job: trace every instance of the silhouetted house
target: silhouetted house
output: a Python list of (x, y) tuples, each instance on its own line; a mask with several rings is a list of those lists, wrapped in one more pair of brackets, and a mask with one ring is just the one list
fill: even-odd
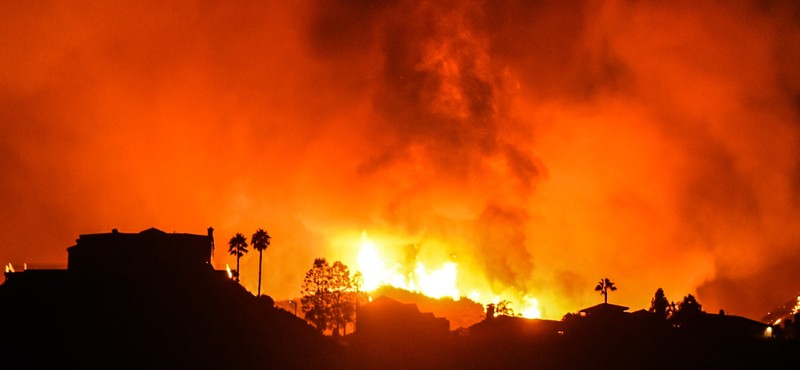
[(429, 369), (446, 368), (437, 363), (437, 359), (442, 359), (442, 346), (446, 343), (450, 333), (448, 319), (435, 317), (433, 313), (421, 313), (416, 304), (405, 304), (383, 295), (358, 308), (357, 313), (357, 323), (355, 332), (347, 338), (347, 343), (358, 356), (358, 361), (361, 365), (354, 368), (377, 369)]
[(579, 311), (580, 315), (585, 317), (604, 318), (619, 316), (623, 315), (629, 308), (627, 307), (611, 304), (606, 303), (602, 303), (591, 307), (585, 308)]
[(27, 270), (11, 272), (5, 272), (5, 282), (11, 282), (24, 281), (31, 284), (46, 285), (54, 286), (54, 289), (61, 289), (58, 285), (64, 281), (69, 275), (68, 271), (63, 269), (33, 269), (31, 270)]
[(449, 321), (444, 318), (437, 318), (431, 313), (421, 313), (416, 304), (405, 304), (385, 296), (381, 296), (359, 308), (357, 315), (357, 324), (356, 335), (365, 338), (383, 339), (403, 341), (407, 339), (411, 341), (417, 341), (421, 339), (437, 339), (446, 337), (449, 332)]
[(182, 234), (173, 233), (169, 234), (155, 228), (151, 228), (138, 233), (120, 233), (115, 229), (110, 233), (80, 235), (74, 246), (68, 248), (68, 269), (36, 269), (5, 273), (6, 281), (24, 281), (28, 283), (54, 284), (70, 277), (85, 276), (101, 276), (105, 277), (126, 276), (147, 277), (161, 279), (176, 278), (182, 280), (187, 280), (204, 273), (213, 273), (226, 276), (226, 271), (214, 271), (211, 262), (214, 246), (213, 229), (209, 227), (207, 235)]
[(668, 322), (666, 318), (648, 310), (644, 309), (641, 309), (633, 312), (627, 313), (625, 314), (630, 317), (630, 319), (638, 323), (645, 324), (653, 324), (662, 325)]
[(213, 229), (209, 228), (208, 235), (179, 234), (175, 233), (170, 234), (154, 228), (137, 233), (120, 233), (115, 230), (110, 233), (80, 235), (76, 245), (68, 248), (68, 270), (78, 274), (92, 273), (115, 274), (137, 274), (168, 271), (172, 273), (193, 272), (212, 269), (211, 262), (214, 244), (213, 237)]
[(559, 321), (539, 319), (530, 319), (521, 317), (501, 315), (495, 317), (487, 316), (487, 319), (468, 328), (467, 332), (469, 336), (488, 339), (499, 338), (528, 338), (554, 336), (558, 334), (562, 329), (563, 323)]
[(599, 335), (605, 337), (612, 335), (618, 337), (629, 337), (637, 333), (650, 330), (655, 322), (655, 316), (647, 311), (640, 310), (633, 313), (625, 312), (630, 308), (623, 306), (605, 303), (602, 303), (597, 305), (580, 310), (577, 315), (571, 317), (568, 323), (566, 321), (564, 330), (567, 334), (574, 333), (581, 333), (581, 335)]
[(702, 313), (686, 328), (688, 329), (706, 334), (729, 339), (763, 338), (772, 336), (772, 331), (770, 326), (766, 324), (739, 316), (729, 315), (722, 315), (706, 313)]
[[(796, 339), (798, 330), (796, 320), (794, 321), (791, 319), (787, 319), (783, 321), (783, 326), (785, 335), (785, 339)], [(795, 317), (798, 317), (799, 314), (795, 314), (794, 318)]]

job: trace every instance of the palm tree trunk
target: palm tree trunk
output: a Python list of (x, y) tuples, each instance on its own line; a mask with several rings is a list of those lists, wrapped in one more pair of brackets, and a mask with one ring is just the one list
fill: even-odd
[(240, 257), (237, 252), (237, 270), (236, 268), (237, 274), (237, 282), (240, 282), (240, 266), (239, 261)]
[(604, 289), (604, 303), (607, 304), (607, 293), (608, 293), (607, 289)]
[(263, 251), (260, 250), (259, 253), (259, 267), (258, 286), (258, 296), (260, 296), (261, 284), (261, 277), (262, 265), (262, 261)]

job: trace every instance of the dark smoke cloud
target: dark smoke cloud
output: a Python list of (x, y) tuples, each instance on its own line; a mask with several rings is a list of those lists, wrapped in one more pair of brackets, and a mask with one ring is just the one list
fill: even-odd
[[(592, 288), (600, 277), (610, 277), (621, 288), (609, 298), (632, 307), (645, 307), (658, 286), (673, 300), (694, 292), (706, 308), (757, 317), (800, 291), (798, 272), (788, 267), (799, 256), (800, 103), (800, 7), (784, 1), (650, 3), (626, 1), (581, 2), (527, 1), (422, 2), (399, 1), (329, 1), (248, 5), (205, 2), (182, 4), (128, 2), (100, 5), (7, 2), (0, 4), (0, 108), (1, 221), (0, 263), (58, 263), (66, 260), (65, 250), (80, 233), (141, 230), (154, 226), (169, 231), (203, 233), (208, 225), (217, 228), (218, 264), (231, 263), (220, 247), (236, 232), (248, 234), (264, 226), (276, 242), (265, 254), (265, 287), (276, 299), (293, 297), (315, 256), (346, 260), (352, 267), (363, 229), (401, 255), (438, 263), (457, 261), (465, 289), (488, 289), (513, 296), (534, 295), (551, 318), (599, 301)], [(258, 258), (243, 259), (244, 285), (254, 289)]]

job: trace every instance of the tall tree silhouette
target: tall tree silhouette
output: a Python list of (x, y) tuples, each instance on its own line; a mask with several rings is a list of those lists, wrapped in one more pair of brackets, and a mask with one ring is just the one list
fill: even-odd
[(595, 287), (595, 291), (600, 291), (600, 294), (604, 296), (604, 303), (608, 304), (607, 303), (608, 293), (609, 289), (611, 291), (615, 291), (617, 288), (613, 285), (615, 284), (608, 279), (609, 278), (603, 278), (605, 279), (601, 279), (597, 286)]
[(366, 300), (368, 297), (365, 292), (362, 291), (364, 284), (363, 275), (359, 270), (353, 275), (352, 282), (352, 287), (354, 291), (354, 315), (353, 317), (354, 331), (356, 330), (357, 320), (356, 316), (359, 308), (362, 297)]
[(651, 302), (651, 306), (648, 312), (654, 313), (658, 318), (662, 320), (666, 320), (671, 312), (670, 304), (666, 297), (664, 292), (662, 288), (659, 288), (656, 292)]
[(339, 334), (346, 335), (346, 324), (353, 321), (354, 311), (354, 307), (352, 301), (355, 297), (352, 293), (354, 289), (352, 280), (348, 266), (337, 260), (331, 267), (328, 275), (330, 279), (331, 293), (330, 299), (331, 315), (336, 327), (336, 331), (338, 332), (344, 329), (344, 333)]
[(258, 287), (258, 296), (260, 296), (262, 275), (262, 261), (263, 251), (267, 249), (270, 244), (271, 236), (267, 232), (262, 229), (258, 229), (253, 235), (251, 239), (251, 244), (254, 249), (259, 251), (259, 264)]
[(240, 280), (240, 265), (239, 261), (242, 256), (248, 252), (247, 248), (247, 241), (244, 235), (238, 232), (235, 236), (230, 239), (229, 244), (229, 254), (237, 256), (236, 281), (239, 282)]
[(330, 290), (330, 266), (324, 258), (316, 258), (311, 269), (307, 272), (303, 282), (301, 294), (303, 295), (302, 300), (302, 310), (305, 314), (305, 319), (311, 323), (320, 331), (325, 331), (330, 325), (330, 306), (329, 302)]
[(302, 287), (302, 307), (306, 320), (313, 324), (320, 331), (331, 329), (337, 334), (346, 335), (346, 324), (354, 322), (357, 300), (363, 297), (363, 292), (359, 292), (363, 283), (363, 278), (358, 272), (355, 276), (351, 276), (349, 268), (338, 260), (331, 265), (323, 258), (316, 258), (312, 267), (306, 274)]

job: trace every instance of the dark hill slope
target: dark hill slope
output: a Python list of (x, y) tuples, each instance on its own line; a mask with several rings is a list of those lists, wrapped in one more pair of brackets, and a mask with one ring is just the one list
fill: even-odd
[(102, 276), (79, 275), (66, 271), (31, 271), (7, 280), (0, 288), (0, 356), (4, 365), (19, 365), (31, 368), (128, 368), (132, 369), (155, 368), (231, 369), (264, 368), (322, 369), (347, 367), (341, 347), (293, 315), (272, 306), (272, 299), (266, 297), (256, 298), (225, 276), (210, 270), (190, 277)]

